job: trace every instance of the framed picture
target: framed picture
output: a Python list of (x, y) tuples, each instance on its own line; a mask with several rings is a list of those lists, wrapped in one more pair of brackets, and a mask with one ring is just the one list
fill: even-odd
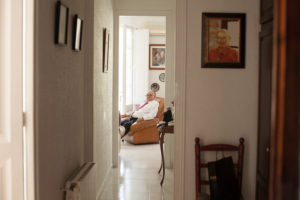
[(78, 17), (78, 15), (75, 15), (73, 19), (73, 34), (72, 49), (75, 51), (79, 51), (81, 50), (82, 34), (83, 24), (83, 20)]
[(59, 0), (56, 5), (56, 12), (55, 31), (55, 44), (64, 45), (68, 44), (67, 43), (68, 28), (68, 24), (69, 8), (61, 3)]
[(149, 47), (149, 69), (152, 70), (163, 70), (165, 69), (166, 53), (165, 44), (150, 44)]
[(242, 13), (203, 13), (202, 16), (202, 68), (245, 68), (245, 21), (246, 15)]
[(104, 73), (108, 72), (108, 68), (109, 54), (109, 41), (110, 37), (109, 30), (106, 28), (104, 28), (103, 31), (103, 71)]

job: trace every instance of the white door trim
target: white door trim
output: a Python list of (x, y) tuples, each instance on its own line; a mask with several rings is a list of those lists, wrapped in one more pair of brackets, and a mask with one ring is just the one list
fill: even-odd
[(175, 133), (175, 145), (174, 174), (174, 200), (180, 200), (185, 199), (185, 151), (186, 129), (186, 63), (187, 41), (187, 4), (187, 0), (176, 0), (176, 47), (175, 76), (175, 88), (176, 86), (175, 95), (175, 122), (176, 126)]
[[(118, 81), (119, 74), (118, 70), (119, 66), (118, 60), (119, 54), (119, 17), (122, 16), (166, 16), (166, 30), (167, 34), (166, 41), (166, 51), (170, 52), (175, 49), (174, 42), (175, 44), (175, 28), (173, 25), (174, 20), (174, 16), (171, 10), (163, 10), (159, 11), (155, 10), (115, 10), (114, 15), (114, 58), (113, 81), (113, 112), (112, 129), (113, 133), (112, 142), (112, 163), (113, 167), (118, 167), (118, 123), (119, 118), (118, 115), (119, 110), (118, 105), (118, 89), (119, 79)], [(168, 74), (174, 74), (174, 59), (167, 59), (170, 58), (175, 57), (175, 53), (169, 53), (167, 57), (166, 77), (168, 77)], [(166, 106), (170, 106), (171, 102), (172, 95), (172, 91), (167, 91), (167, 85), (171, 85), (171, 81), (172, 75), (171, 78), (166, 80), (166, 101)]]
[[(174, 200), (180, 200), (184, 199), (184, 190), (185, 184), (184, 180), (185, 158), (185, 129), (186, 95), (186, 4), (187, 4), (186, 0), (177, 0), (177, 10), (176, 17), (171, 10), (162, 11), (140, 10), (116, 10), (114, 14), (114, 64), (113, 77), (114, 81), (113, 90), (113, 133), (117, 133), (118, 121), (118, 58), (119, 28), (119, 16), (166, 16), (167, 24), (167, 36), (169, 33), (172, 37), (167, 37), (167, 46), (171, 51), (175, 49), (174, 42), (175, 44), (175, 27), (176, 29), (176, 53), (173, 57), (176, 55), (176, 59), (168, 61), (168, 65), (176, 67), (169, 67), (169, 69), (173, 69), (168, 74), (175, 74), (175, 113), (181, 113), (176, 115), (175, 124), (176, 122), (175, 135), (175, 139), (174, 172)], [(118, 167), (117, 136), (117, 134), (113, 134), (113, 167)], [(175, 16), (177, 19), (176, 26), (175, 25)], [(168, 95), (168, 91), (166, 89), (166, 96)], [(173, 92), (169, 91), (169, 95)]]
[(27, 0), (23, 1), (27, 5), (23, 5), (25, 12), (24, 19), (25, 35), (24, 51), (23, 55), (25, 56), (25, 71), (23, 72), (26, 79), (25, 85), (26, 89), (25, 102), (26, 102), (25, 107), (25, 119), (23, 119), (25, 122), (25, 129), (26, 133), (24, 138), (26, 145), (25, 154), (26, 164), (24, 173), (26, 177), (26, 182), (25, 193), (27, 200), (32, 200), (36, 199), (35, 193), (37, 185), (35, 185), (35, 156), (35, 149), (34, 118), (34, 58), (34, 14), (35, 16), (34, 9), (36, 2), (35, 0)]

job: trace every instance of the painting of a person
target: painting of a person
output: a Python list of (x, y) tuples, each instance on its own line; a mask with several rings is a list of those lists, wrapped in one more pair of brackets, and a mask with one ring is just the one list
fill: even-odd
[(165, 64), (165, 50), (161, 48), (153, 48), (152, 51), (153, 51), (152, 54), (153, 55), (152, 60), (152, 65), (155, 66), (164, 66)]
[(225, 29), (221, 29), (217, 32), (217, 36), (216, 41), (218, 46), (213, 48), (209, 50), (208, 55), (208, 61), (211, 62), (237, 62), (239, 61), (238, 56), (238, 52), (234, 49), (229, 46), (230, 37)]

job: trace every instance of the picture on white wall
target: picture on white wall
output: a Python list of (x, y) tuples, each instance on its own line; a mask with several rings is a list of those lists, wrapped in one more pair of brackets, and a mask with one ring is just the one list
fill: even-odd
[(61, 3), (59, 0), (56, 5), (56, 12), (55, 31), (55, 44), (64, 45), (68, 44), (67, 43), (68, 27), (68, 22), (69, 8)]
[(83, 24), (83, 20), (78, 17), (78, 15), (75, 15), (73, 21), (73, 38), (72, 49), (75, 51), (80, 51), (81, 49), (82, 34)]
[(164, 70), (165, 68), (166, 57), (166, 53), (165, 44), (150, 44), (149, 47), (149, 69), (152, 70)]
[(160, 88), (160, 85), (157, 83), (152, 83), (151, 86), (151, 90), (155, 92), (158, 92)]
[(110, 34), (108, 29), (106, 28), (104, 28), (103, 31), (103, 64), (102, 62), (103, 66), (103, 72), (106, 73), (108, 72), (108, 68), (109, 64), (108, 66), (109, 62), (108, 64), (109, 58), (109, 44)]
[(161, 73), (159, 76), (159, 80), (162, 82), (165, 82), (165, 73)]
[(245, 14), (239, 13), (203, 13), (202, 18), (202, 68), (245, 68)]

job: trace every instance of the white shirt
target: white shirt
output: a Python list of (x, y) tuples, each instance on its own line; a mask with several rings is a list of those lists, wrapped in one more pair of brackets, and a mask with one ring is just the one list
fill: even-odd
[(149, 101), (148, 104), (147, 104), (142, 108), (137, 111), (135, 111), (132, 115), (133, 117), (138, 118), (143, 118), (145, 120), (150, 120), (155, 118), (157, 114), (158, 110), (159, 104), (156, 100), (151, 100), (153, 101)]

